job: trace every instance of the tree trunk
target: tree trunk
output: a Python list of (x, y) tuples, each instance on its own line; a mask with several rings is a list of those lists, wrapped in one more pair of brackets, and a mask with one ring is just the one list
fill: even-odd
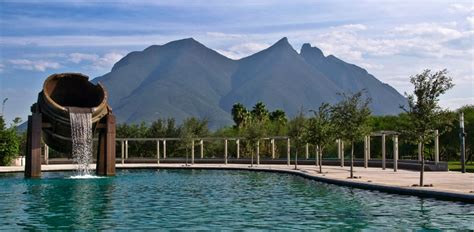
[(424, 183), (423, 184), (424, 180), (424, 170), (425, 166), (424, 151), (424, 142), (422, 142), (421, 145), (421, 160), (420, 177), (420, 184), (419, 182), (420, 187), (423, 187)]
[(320, 173), (322, 173), (322, 160), (323, 154), (322, 156), (323, 148), (322, 150), (321, 146), (319, 146), (319, 157), (320, 155), (319, 163)]
[(353, 178), (354, 177), (353, 173), (354, 159), (354, 141), (351, 141), (351, 159), (350, 174), (350, 178)]

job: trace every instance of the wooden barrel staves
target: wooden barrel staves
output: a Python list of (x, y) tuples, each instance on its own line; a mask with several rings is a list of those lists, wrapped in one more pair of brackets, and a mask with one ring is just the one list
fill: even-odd
[(72, 149), (71, 130), (69, 112), (92, 112), (92, 119), (93, 131), (94, 131), (100, 119), (107, 115), (110, 110), (107, 103), (107, 93), (104, 87), (100, 83), (94, 84), (89, 81), (89, 77), (79, 73), (62, 73), (60, 74), (54, 74), (48, 77), (44, 83), (42, 91), (39, 93), (37, 103), (32, 106), (32, 112), (42, 113), (43, 123), (48, 126), (43, 126), (42, 135), (44, 142), (50, 147), (57, 151), (65, 153), (70, 153)]

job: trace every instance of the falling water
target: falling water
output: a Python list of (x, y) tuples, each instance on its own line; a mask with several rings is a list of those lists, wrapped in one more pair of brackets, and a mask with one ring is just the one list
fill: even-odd
[(90, 172), (89, 166), (92, 161), (92, 120), (91, 113), (77, 112), (70, 112), (71, 131), (72, 145), (72, 154), (74, 162), (77, 164), (77, 174), (80, 176), (86, 176), (91, 174)]

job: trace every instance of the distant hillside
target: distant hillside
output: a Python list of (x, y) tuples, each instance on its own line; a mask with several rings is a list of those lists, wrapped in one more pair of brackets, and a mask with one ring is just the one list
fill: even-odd
[(174, 117), (179, 121), (191, 116), (209, 119), (211, 129), (232, 124), (230, 112), (233, 103), (240, 102), (250, 108), (258, 101), (262, 101), (272, 110), (279, 108), (293, 116), (302, 106), (307, 109), (315, 109), (323, 102), (336, 103), (341, 97), (336, 93), (347, 92), (355, 92), (365, 88), (372, 99), (371, 108), (374, 114), (396, 114), (400, 112), (399, 105), (406, 104), (406, 99), (390, 86), (381, 82), (365, 70), (355, 65), (347, 63), (331, 55), (327, 57), (317, 48), (304, 43), (300, 53), (295, 52), (285, 37), (265, 50), (239, 60), (232, 60), (190, 38), (171, 42), (164, 45), (153, 45), (140, 52), (132, 52), (116, 63), (110, 72), (92, 81), (104, 83), (109, 93), (109, 101), (120, 123), (129, 123), (150, 122), (158, 118)]

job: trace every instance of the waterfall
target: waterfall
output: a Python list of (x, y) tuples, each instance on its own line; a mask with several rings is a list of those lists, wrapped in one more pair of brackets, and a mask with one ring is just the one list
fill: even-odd
[(92, 174), (89, 167), (92, 161), (92, 114), (89, 112), (74, 112), (70, 111), (71, 132), (72, 144), (72, 154), (74, 162), (77, 166), (76, 170), (78, 175), (83, 176)]

